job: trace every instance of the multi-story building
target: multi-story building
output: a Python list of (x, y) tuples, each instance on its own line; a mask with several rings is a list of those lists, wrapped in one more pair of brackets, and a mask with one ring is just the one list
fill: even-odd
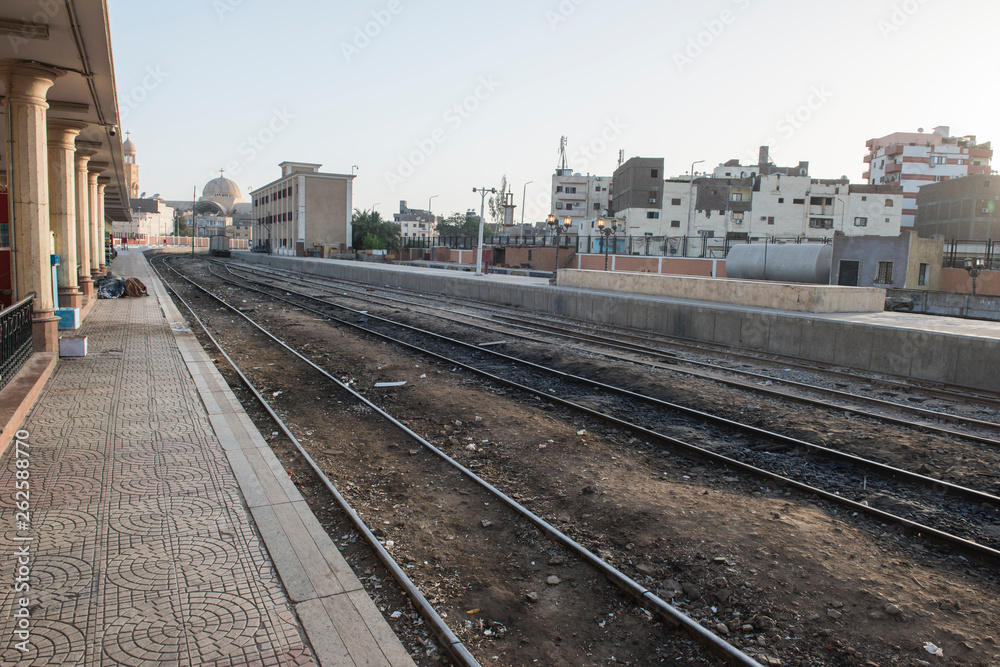
[(112, 234), (117, 238), (133, 238), (147, 236), (164, 236), (173, 234), (174, 222), (174, 208), (169, 205), (161, 198), (153, 196), (153, 198), (141, 199), (130, 199), (131, 217), (131, 222), (113, 222), (112, 227)]
[(920, 189), (917, 195), (917, 208), (916, 231), (923, 237), (942, 235), (949, 240), (985, 241), (1000, 238), (1000, 175), (975, 175), (926, 185)]
[(922, 131), (915, 133), (898, 132), (867, 141), (866, 145), (869, 151), (864, 160), (867, 167), (862, 176), (871, 185), (899, 185), (903, 187), (904, 201), (902, 216), (902, 229), (913, 229), (916, 223), (917, 211), (917, 194), (922, 185), (945, 181), (970, 175), (990, 174), (993, 151), (990, 142), (978, 144), (974, 135), (951, 137), (949, 126), (939, 126), (929, 134)]
[[(902, 206), (902, 189), (897, 186), (875, 185), (851, 185), (847, 179), (824, 180), (811, 178), (808, 173), (808, 162), (800, 162), (794, 167), (778, 167), (770, 163), (767, 147), (761, 147), (759, 165), (741, 165), (737, 159), (716, 167), (711, 177), (687, 177), (662, 180), (658, 198), (650, 183), (656, 162), (647, 158), (633, 164), (630, 177), (625, 174), (628, 161), (615, 175), (614, 217), (624, 222), (625, 234), (631, 236), (728, 238), (734, 240), (753, 238), (806, 238), (829, 239), (836, 231), (851, 236), (873, 235), (894, 236), (899, 235)], [(627, 179), (645, 178), (640, 187), (633, 186), (628, 196), (619, 194), (619, 174), (622, 188), (628, 188)]]
[(394, 221), (400, 228), (400, 234), (404, 242), (408, 239), (426, 239), (434, 236), (437, 219), (430, 211), (408, 208), (406, 200), (400, 200), (399, 213), (393, 214)]
[(552, 177), (551, 214), (560, 219), (570, 217), (576, 224), (595, 220), (607, 213), (611, 191), (611, 177), (602, 176), (582, 175), (569, 169), (559, 168)]
[(352, 189), (354, 174), (320, 173), (321, 164), (290, 162), (281, 162), (281, 178), (253, 191), (253, 219), (256, 223), (253, 242), (267, 244), (273, 254), (304, 256), (307, 250), (313, 252), (317, 247), (328, 246), (348, 248), (352, 245)]

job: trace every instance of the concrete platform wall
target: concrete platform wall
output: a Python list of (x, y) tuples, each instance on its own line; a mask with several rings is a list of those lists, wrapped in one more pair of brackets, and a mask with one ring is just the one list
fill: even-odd
[(747, 306), (817, 313), (856, 312), (880, 312), (884, 310), (885, 290), (880, 288), (870, 288), (723, 279), (675, 275), (669, 276), (641, 273), (565, 270), (558, 273), (559, 286), (593, 289), (610, 289), (615, 291), (699, 300)]
[(494, 281), (459, 272), (429, 273), (344, 261), (325, 261), (238, 253), (237, 258), (315, 274), (479, 300), (595, 322), (643, 329), (691, 339), (758, 350), (836, 364), (854, 368), (1000, 391), (1000, 374), (994, 372), (997, 346), (995, 339), (930, 332), (912, 328), (879, 326), (802, 313), (751, 309), (729, 305), (666, 299), (642, 295)]

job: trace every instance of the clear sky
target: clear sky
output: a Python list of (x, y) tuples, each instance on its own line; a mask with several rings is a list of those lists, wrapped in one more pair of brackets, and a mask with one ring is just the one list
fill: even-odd
[(755, 163), (758, 145), (770, 143), (772, 160), (782, 166), (807, 160), (813, 177), (861, 179), (867, 138), (949, 124), (953, 133), (1000, 142), (1000, 54), (996, 42), (1000, 3), (990, 0), (843, 0), (833, 3), (792, 0), (504, 0), (381, 0), (276, 2), (264, 0), (108, 0), (122, 125), (137, 145), (141, 192), (185, 200), (223, 167), (244, 193), (277, 178), (282, 160), (322, 163), (324, 172), (349, 173), (357, 165), (353, 204), (391, 216), (401, 200), (423, 209), (433, 195), (433, 212), (444, 215), (480, 206), (472, 187), (497, 187), (503, 174), (512, 183), (519, 220), (524, 183), (528, 182), (526, 220), (541, 220), (548, 212), (549, 190), (561, 136), (567, 134), (571, 169), (610, 176), (619, 156), (665, 157), (667, 176), (685, 174), (696, 159), (701, 171), (732, 158)]

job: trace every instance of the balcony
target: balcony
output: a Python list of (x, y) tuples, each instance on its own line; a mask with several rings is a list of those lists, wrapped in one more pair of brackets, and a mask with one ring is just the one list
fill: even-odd
[(904, 151), (904, 146), (901, 144), (895, 144), (886, 148), (886, 156), (890, 157), (902, 154)]
[(872, 160), (872, 155), (870, 154), (866, 154), (863, 158), (863, 162), (866, 164), (870, 164)]
[(970, 157), (977, 158), (992, 158), (993, 154), (992, 149), (986, 148), (970, 148)]
[(862, 178), (866, 181), (870, 180), (870, 176), (871, 174), (870, 170), (863, 171)]
[(902, 162), (899, 164), (892, 164), (886, 165), (885, 172), (886, 174), (901, 173), (903, 168)]

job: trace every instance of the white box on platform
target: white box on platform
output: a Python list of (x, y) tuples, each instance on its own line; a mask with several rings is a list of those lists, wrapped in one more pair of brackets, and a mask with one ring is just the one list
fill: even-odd
[(78, 336), (76, 337), (61, 337), (59, 340), (59, 353), (61, 357), (71, 357), (86, 356), (87, 352), (87, 336)]

